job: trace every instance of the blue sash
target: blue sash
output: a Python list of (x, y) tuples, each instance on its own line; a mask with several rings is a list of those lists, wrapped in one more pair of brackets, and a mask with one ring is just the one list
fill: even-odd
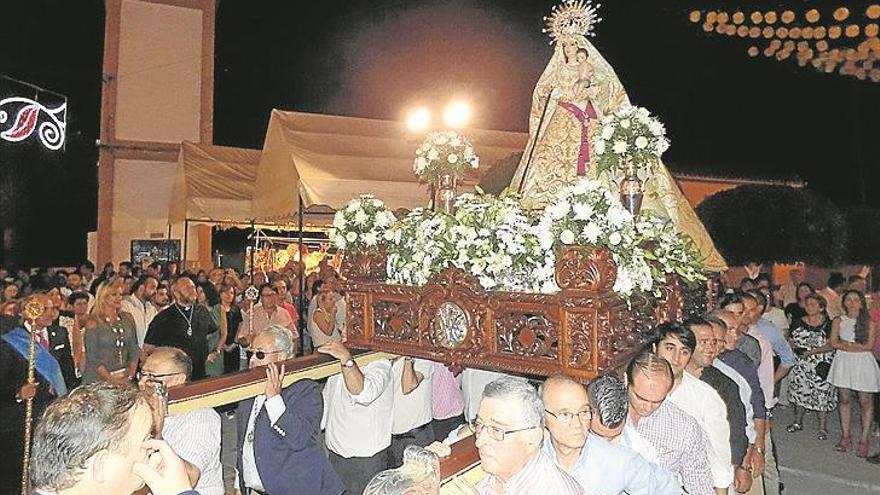
[[(55, 358), (47, 350), (37, 343), (35, 347), (35, 369), (52, 387), (55, 393), (59, 398), (67, 394), (67, 388), (61, 370), (60, 366)], [(3, 334), (2, 339), (6, 342), (27, 361), (29, 356), (30, 336), (27, 330), (20, 327)]]

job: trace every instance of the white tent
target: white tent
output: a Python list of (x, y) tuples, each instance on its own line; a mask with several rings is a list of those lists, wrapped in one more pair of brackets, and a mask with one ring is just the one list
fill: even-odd
[[(428, 200), (427, 186), (419, 183), (412, 170), (415, 151), (423, 138), (409, 135), (401, 122), (272, 110), (254, 190), (253, 215), (257, 221), (287, 222), (295, 218), (300, 207), (298, 199), (301, 195), (304, 210), (315, 204), (337, 209), (359, 194), (370, 193), (381, 199), (392, 209), (425, 206)], [(493, 163), (521, 152), (528, 136), (521, 133), (467, 129), (462, 131), (472, 142), (481, 161), (483, 174)], [(465, 178), (465, 183), (476, 184), (478, 177)]]
[(181, 145), (178, 161), (178, 168), (168, 215), (169, 224), (175, 224), (189, 220), (227, 221), (232, 222), (250, 222), (252, 218), (252, 202), (260, 159), (260, 150), (255, 150), (193, 143), (184, 141)]

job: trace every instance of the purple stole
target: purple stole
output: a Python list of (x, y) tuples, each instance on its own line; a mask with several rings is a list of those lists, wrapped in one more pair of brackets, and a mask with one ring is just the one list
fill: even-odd
[(568, 102), (559, 102), (559, 106), (570, 112), (581, 124), (581, 144), (577, 162), (576, 175), (581, 176), (586, 175), (590, 157), (589, 130), (590, 121), (597, 119), (597, 115), (591, 103), (588, 102), (585, 111), (573, 104)]

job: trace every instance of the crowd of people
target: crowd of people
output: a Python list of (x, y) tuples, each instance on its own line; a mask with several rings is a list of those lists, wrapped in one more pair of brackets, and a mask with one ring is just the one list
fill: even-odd
[[(742, 281), (741, 287), (723, 295), (714, 310), (698, 318), (660, 324), (652, 330), (650, 342), (629, 362), (623, 375), (605, 374), (585, 385), (563, 375), (540, 381), (469, 368), (456, 376), (443, 364), (405, 356), (358, 365), (344, 344), (345, 304), (329, 262), (301, 281), (297, 269), (253, 276), (260, 293), (253, 302), (243, 292), (252, 282), (229, 268), (179, 274), (176, 265), (152, 266), (140, 273), (127, 262), (96, 275), (87, 262), (74, 272), (4, 275), (0, 378), (2, 389), (0, 440), (20, 454), (23, 447), (24, 400), (32, 399), (37, 421), (30, 472), (31, 487), (43, 493), (131, 494), (146, 481), (154, 493), (175, 495), (191, 488), (204, 495), (225, 493), (221, 460), (221, 413), (206, 407), (166, 418), (154, 389), (173, 389), (194, 380), (248, 368), (265, 369), (266, 383), (263, 393), (224, 412), (235, 419), (237, 428), (235, 491), (240, 494), (393, 494), (422, 483), (429, 494), (436, 489), (436, 477), (414, 479), (413, 471), (394, 472), (415, 445), (443, 458), (454, 442), (474, 434), (485, 478), (469, 490), (478, 494), (586, 493), (671, 494), (780, 493), (781, 485), (769, 419), (790, 404), (791, 421), (780, 434), (800, 434), (807, 410), (818, 413), (817, 438), (828, 440), (827, 413), (839, 409), (842, 436), (829, 451), (848, 452), (880, 464), (880, 454), (870, 455), (877, 428), (873, 414), (880, 386), (880, 370), (876, 358), (879, 297), (867, 298), (864, 278), (833, 276), (820, 292), (795, 277), (790, 286), (772, 286), (768, 275)], [(284, 360), (314, 351), (338, 359), (340, 372), (323, 381), (299, 380), (283, 388)], [(18, 493), (21, 465), (2, 462), (1, 493)], [(27, 384), (28, 331), (37, 338), (36, 384)], [(860, 409), (861, 427), (852, 425), (853, 408)], [(36, 317), (27, 310), (34, 303), (43, 310)]]

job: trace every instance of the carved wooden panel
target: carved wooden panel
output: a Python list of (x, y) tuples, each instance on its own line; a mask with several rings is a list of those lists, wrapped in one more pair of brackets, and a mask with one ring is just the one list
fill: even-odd
[[(449, 268), (431, 277), (425, 286), (416, 287), (388, 284), (364, 277), (366, 261), (343, 265), (343, 287), (346, 294), (348, 346), (421, 357), (445, 363), (454, 371), (467, 367), (501, 370), (515, 373), (545, 376), (561, 372), (586, 381), (607, 370), (622, 366), (644, 343), (649, 330), (662, 318), (676, 317), (681, 314), (680, 288), (676, 281), (666, 288), (661, 298), (636, 298), (628, 305), (612, 292), (616, 271), (610, 251), (561, 249), (556, 272), (557, 280), (562, 290), (555, 294), (516, 293), (484, 290), (472, 275), (457, 269)], [(344, 270), (348, 267), (358, 271), (354, 277)]]
[(366, 319), (366, 303), (367, 295), (360, 293), (351, 293), (346, 296), (346, 333), (347, 339), (355, 341), (364, 339), (367, 324)]
[(347, 253), (343, 256), (340, 268), (341, 272), (346, 274), (346, 278), (353, 280), (378, 281), (385, 280), (387, 271), (386, 266), (387, 257), (383, 250), (376, 253), (377, 254), (370, 255), (363, 253)]
[(402, 343), (407, 342), (415, 344), (419, 342), (417, 309), (409, 302), (403, 302), (384, 300), (373, 302), (372, 308), (374, 331), (374, 338), (379, 339), (388, 339)]
[(553, 360), (558, 360), (560, 353), (560, 322), (543, 311), (526, 311), (510, 307), (496, 313), (494, 322), (497, 339), (496, 345), (499, 353)]
[(573, 289), (586, 290), (594, 292), (610, 292), (616, 280), (617, 268), (610, 251), (602, 249), (588, 249), (581, 247), (568, 246), (561, 249), (558, 254), (556, 265), (556, 277), (557, 285), (562, 289)]

